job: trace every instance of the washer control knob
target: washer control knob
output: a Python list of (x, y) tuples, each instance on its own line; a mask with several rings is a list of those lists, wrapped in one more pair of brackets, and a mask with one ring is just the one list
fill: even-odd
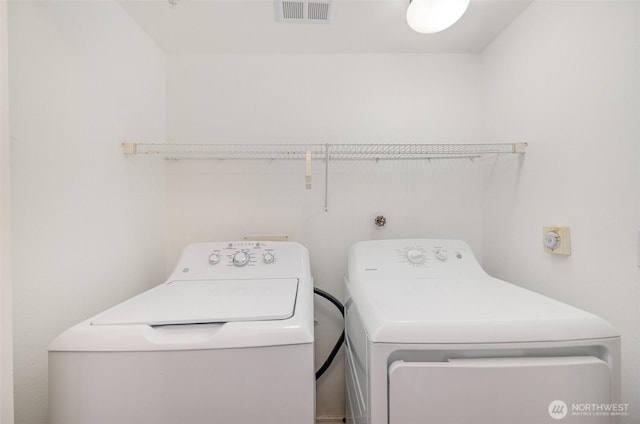
[(446, 251), (441, 250), (437, 250), (435, 253), (435, 256), (439, 261), (444, 262), (448, 260), (448, 256), (446, 252)]
[(240, 251), (233, 256), (233, 262), (234, 266), (239, 267), (245, 266), (249, 261), (250, 257), (246, 252)]
[(272, 253), (268, 252), (267, 252), (263, 254), (263, 262), (266, 264), (270, 264), (274, 262), (275, 258), (275, 257)]
[(221, 259), (221, 257), (220, 255), (216, 253), (213, 253), (209, 256), (208, 260), (211, 265), (215, 265), (219, 263)]
[(426, 258), (424, 250), (423, 250), (419, 248), (412, 248), (407, 251), (407, 258), (411, 264), (422, 264), (425, 260)]

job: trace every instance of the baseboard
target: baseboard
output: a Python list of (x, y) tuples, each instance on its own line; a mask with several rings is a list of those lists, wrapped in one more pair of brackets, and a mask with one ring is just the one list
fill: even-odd
[(316, 424), (343, 424), (346, 417), (342, 416), (319, 416), (321, 417), (316, 417), (316, 421), (315, 419)]

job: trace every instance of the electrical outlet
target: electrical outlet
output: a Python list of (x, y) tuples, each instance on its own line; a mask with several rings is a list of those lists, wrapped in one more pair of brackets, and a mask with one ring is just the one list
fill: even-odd
[(545, 226), (543, 229), (543, 241), (544, 251), (548, 253), (563, 255), (571, 255), (571, 244), (569, 226)]

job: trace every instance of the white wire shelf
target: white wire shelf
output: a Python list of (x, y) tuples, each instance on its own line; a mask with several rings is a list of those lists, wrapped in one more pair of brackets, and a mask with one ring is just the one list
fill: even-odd
[(168, 159), (216, 159), (225, 160), (232, 159), (243, 160), (260, 159), (264, 160), (295, 159), (306, 160), (305, 187), (310, 190), (312, 186), (311, 176), (312, 160), (319, 159), (324, 161), (324, 210), (328, 211), (329, 162), (336, 160), (408, 160), (427, 159), (472, 158), (495, 154), (525, 154), (527, 142), (507, 143), (464, 144), (190, 144), (126, 142), (122, 144), (124, 155), (153, 156)]
[(523, 154), (528, 144), (523, 142), (513, 143), (465, 144), (184, 144), (162, 143), (138, 143), (128, 142), (122, 144), (124, 153), (128, 155), (158, 156), (167, 159), (305, 159), (357, 160), (393, 160), (443, 158), (474, 157), (491, 154)]

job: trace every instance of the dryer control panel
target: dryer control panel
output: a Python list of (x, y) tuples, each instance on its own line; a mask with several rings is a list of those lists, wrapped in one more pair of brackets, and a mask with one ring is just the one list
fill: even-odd
[(349, 256), (349, 276), (350, 280), (431, 278), (450, 277), (463, 277), (486, 276), (475, 257), (469, 245), (463, 241), (457, 240), (431, 239), (401, 239), (392, 240), (363, 241), (352, 246)]

